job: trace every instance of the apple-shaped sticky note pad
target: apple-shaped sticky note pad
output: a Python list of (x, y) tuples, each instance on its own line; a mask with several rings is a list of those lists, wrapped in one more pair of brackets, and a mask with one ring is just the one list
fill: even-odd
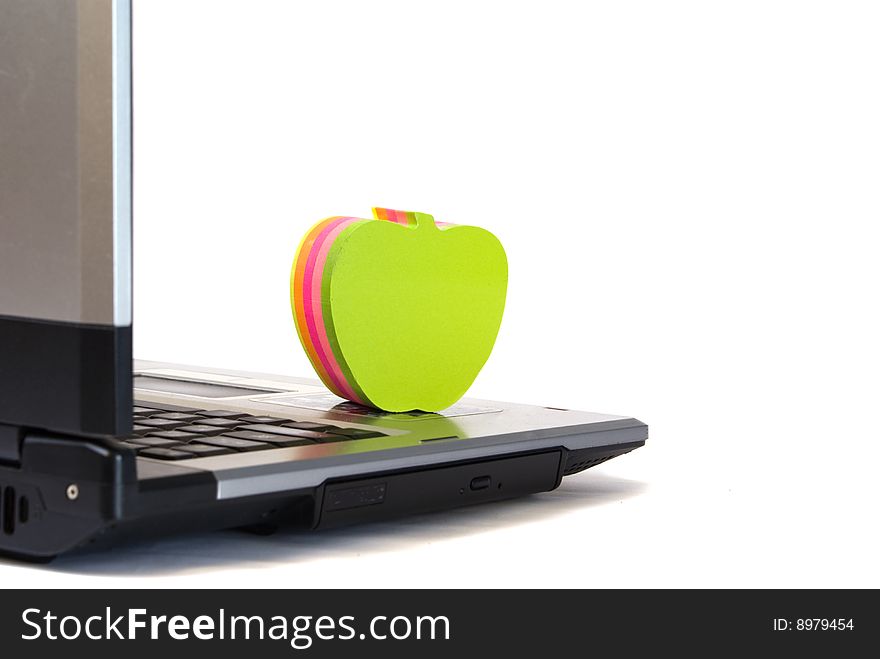
[(342, 398), (390, 412), (417, 410), (436, 412), (451, 406), (466, 393), (491, 353), (503, 315), (507, 286), (507, 259), (502, 245), (494, 235), (479, 227), (436, 223), (430, 215), (374, 208), (374, 218), (332, 217), (316, 224), (305, 236), (297, 252), (291, 275), (291, 300), (298, 336), (316, 372), (329, 389)]

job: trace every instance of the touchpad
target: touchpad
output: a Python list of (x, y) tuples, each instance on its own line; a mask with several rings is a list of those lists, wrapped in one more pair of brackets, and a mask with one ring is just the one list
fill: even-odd
[(447, 418), (501, 412), (501, 408), (483, 407), (463, 403), (459, 403), (437, 413), (415, 411), (403, 413), (396, 413), (384, 412), (357, 404), (338, 397), (332, 394), (304, 394), (276, 397), (269, 399), (260, 399), (261, 403), (327, 412), (336, 412), (356, 416), (398, 420), (418, 420), (428, 418), (435, 418), (439, 416)]

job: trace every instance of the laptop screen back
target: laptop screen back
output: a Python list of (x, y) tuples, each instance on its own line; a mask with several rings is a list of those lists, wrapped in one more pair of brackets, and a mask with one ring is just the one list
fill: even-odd
[(131, 221), (130, 0), (3, 0), (0, 4), (0, 423), (96, 434), (117, 434), (131, 421)]

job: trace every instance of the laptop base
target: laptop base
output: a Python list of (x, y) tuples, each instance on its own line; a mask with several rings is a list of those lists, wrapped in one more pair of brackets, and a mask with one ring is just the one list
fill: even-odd
[(564, 475), (590, 467), (642, 446), (644, 441), (600, 449), (569, 451), (564, 449), (452, 464), (430, 469), (412, 469), (360, 478), (330, 481), (315, 488), (224, 501), (216, 499), (216, 483), (206, 475), (172, 464), (160, 464), (152, 478), (138, 480), (133, 451), (118, 447), (115, 440), (97, 441), (31, 436), (24, 439), (22, 464), (18, 468), (0, 467), (0, 555), (20, 560), (44, 562), (71, 550), (97, 549), (164, 535), (243, 527), (263, 534), (281, 528), (311, 530), (336, 527), (513, 498), (556, 489)]

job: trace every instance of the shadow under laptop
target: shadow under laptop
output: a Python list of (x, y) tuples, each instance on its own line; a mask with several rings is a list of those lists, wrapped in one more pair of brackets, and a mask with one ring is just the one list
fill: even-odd
[(47, 570), (73, 574), (139, 577), (194, 573), (227, 567), (269, 567), (282, 563), (352, 557), (374, 552), (398, 551), (417, 544), (479, 534), (498, 528), (544, 520), (577, 510), (623, 501), (643, 493), (647, 487), (645, 483), (594, 472), (565, 480), (557, 490), (506, 501), (478, 505), (391, 520), (312, 533), (282, 529), (271, 535), (263, 536), (235, 530), (168, 537), (154, 541), (124, 545), (108, 550), (65, 555), (42, 567)]

